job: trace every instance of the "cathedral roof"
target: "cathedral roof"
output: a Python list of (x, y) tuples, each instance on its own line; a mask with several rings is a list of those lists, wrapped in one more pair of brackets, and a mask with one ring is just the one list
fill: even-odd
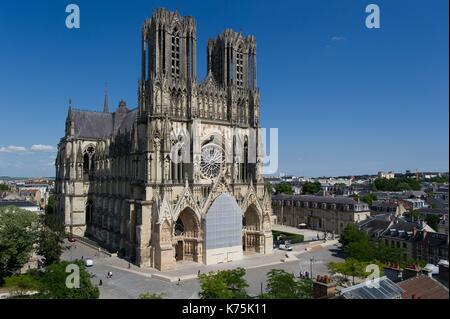
[(122, 133), (131, 131), (132, 126), (136, 118), (138, 109), (130, 110), (124, 106), (121, 108), (119, 107), (115, 113), (111, 113), (90, 111), (72, 109), (69, 116), (74, 125), (75, 133), (75, 138), (90, 138), (99, 139)]
[(113, 130), (113, 114), (109, 113), (77, 110), (72, 109), (71, 114), (71, 120), (73, 121), (75, 130), (75, 138), (101, 138), (106, 137), (111, 135)]

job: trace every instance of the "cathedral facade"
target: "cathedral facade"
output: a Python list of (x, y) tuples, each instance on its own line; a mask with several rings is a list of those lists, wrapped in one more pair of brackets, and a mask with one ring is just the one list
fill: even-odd
[(272, 223), (271, 199), (262, 178), (263, 152), (260, 130), (259, 92), (256, 81), (256, 39), (252, 36), (246, 36), (228, 29), (207, 44), (207, 76), (203, 82), (197, 83), (196, 66), (196, 24), (194, 18), (158, 8), (142, 27), (141, 77), (138, 84), (138, 108), (130, 109), (123, 100), (114, 112), (110, 113), (106, 94), (103, 112), (83, 111), (69, 106), (65, 134), (59, 143), (56, 164), (56, 207), (68, 231), (76, 235), (89, 237), (143, 267), (152, 267), (162, 270), (174, 270), (178, 262), (187, 260), (207, 264), (212, 264), (242, 259), (245, 253), (270, 254), (273, 248), (271, 227)]

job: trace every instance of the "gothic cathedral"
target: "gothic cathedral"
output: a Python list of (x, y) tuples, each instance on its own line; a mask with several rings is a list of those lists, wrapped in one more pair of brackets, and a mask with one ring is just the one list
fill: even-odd
[(270, 194), (265, 188), (262, 173), (264, 151), (261, 139), (259, 93), (256, 81), (256, 41), (254, 36), (246, 36), (228, 29), (207, 44), (207, 74), (203, 83), (197, 83), (196, 66), (196, 24), (193, 18), (159, 8), (142, 26), (141, 78), (138, 85), (138, 108), (130, 109), (122, 100), (114, 112), (109, 112), (106, 94), (103, 112), (82, 111), (69, 106), (65, 134), (59, 143), (56, 164), (56, 207), (68, 231), (75, 235), (88, 237), (142, 267), (153, 267), (163, 271), (176, 269), (177, 262), (186, 261), (213, 264), (242, 259), (245, 254), (270, 254), (273, 248), (271, 226), (273, 221)]

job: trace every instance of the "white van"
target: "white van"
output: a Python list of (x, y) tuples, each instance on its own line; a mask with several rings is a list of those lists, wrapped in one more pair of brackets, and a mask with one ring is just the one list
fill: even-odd
[(85, 261), (85, 265), (86, 267), (90, 267), (93, 266), (93, 260), (91, 259), (86, 259)]

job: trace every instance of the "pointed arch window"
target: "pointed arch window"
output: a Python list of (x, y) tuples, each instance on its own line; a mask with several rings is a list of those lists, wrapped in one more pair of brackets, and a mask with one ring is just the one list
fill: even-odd
[(93, 176), (95, 169), (95, 151), (93, 146), (89, 146), (84, 152), (83, 159), (83, 170), (85, 178), (85, 179), (90, 178)]
[(236, 54), (236, 82), (237, 86), (241, 88), (243, 87), (244, 73), (243, 60), (244, 62), (243, 54), (243, 50), (241, 46), (239, 46), (239, 47)]
[(179, 78), (180, 76), (180, 39), (179, 32), (177, 28), (176, 27), (173, 31), (172, 40), (172, 57), (171, 74), (173, 78)]

